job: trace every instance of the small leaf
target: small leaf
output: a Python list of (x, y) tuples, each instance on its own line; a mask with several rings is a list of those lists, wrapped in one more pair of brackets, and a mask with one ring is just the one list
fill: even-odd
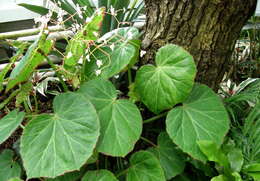
[(228, 181), (228, 178), (223, 175), (218, 175), (220, 176), (217, 176), (211, 179), (211, 181)]
[(240, 174), (237, 172), (233, 172), (232, 175), (235, 181), (243, 181)]
[(243, 165), (244, 160), (243, 158), (243, 154), (241, 150), (237, 148), (232, 149), (230, 152), (229, 152), (227, 156), (228, 156), (228, 161), (229, 159), (230, 166), (233, 172), (240, 172), (241, 169)]
[(98, 113), (100, 121), (101, 127), (100, 136), (97, 147), (97, 150), (102, 153), (114, 156), (124, 156), (130, 152), (133, 148), (135, 144), (140, 137), (142, 130), (142, 118), (139, 110), (136, 105), (129, 101), (130, 100), (122, 99), (116, 100), (117, 93), (115, 88), (111, 82), (105, 80), (99, 79), (95, 79), (82, 84), (78, 92), (83, 95), (92, 102), (96, 109)]
[(170, 44), (160, 48), (156, 55), (155, 61), (157, 66), (151, 65), (146, 65), (140, 68), (137, 73), (136, 78), (136, 91), (140, 94), (141, 100), (151, 111), (157, 114), (164, 110), (172, 108), (175, 105), (184, 101), (187, 97), (192, 89), (196, 72), (195, 64), (193, 58), (189, 53), (179, 46)]
[(227, 157), (223, 151), (219, 148), (218, 147), (215, 142), (211, 141), (202, 140), (197, 142), (199, 146), (201, 151), (206, 155), (209, 161), (213, 161), (219, 164), (224, 167), (228, 168), (229, 166), (228, 158)]
[(166, 122), (166, 126), (167, 132), (172, 140), (185, 152), (186, 152), (195, 158), (203, 161), (207, 160), (205, 156), (200, 150), (196, 142), (202, 140), (215, 142), (218, 148), (221, 145), (224, 138), (229, 129), (229, 118), (224, 106), (220, 99), (211, 89), (204, 85), (197, 84), (193, 89), (190, 95), (182, 105), (172, 109), (167, 116)]
[(98, 170), (96, 171), (88, 171), (84, 176), (81, 181), (118, 181), (116, 177), (115, 178), (114, 174), (107, 170)]
[(21, 154), (26, 172), (28, 178), (45, 177), (49, 177), (53, 178), (64, 173), (69, 171), (78, 170), (91, 156), (96, 145), (99, 134), (99, 123), (97, 114), (92, 104), (81, 95), (74, 93), (64, 93), (55, 97), (53, 105), (54, 113), (52, 114), (43, 114), (36, 117), (27, 124), (21, 139)]
[(7, 181), (12, 178), (15, 177), (20, 177), (21, 173), (21, 168), (19, 164), (15, 161), (13, 160), (14, 154), (12, 150), (5, 149), (0, 155), (0, 180), (3, 181)]
[(32, 91), (33, 86), (32, 82), (28, 82), (22, 85), (18, 94), (16, 97), (16, 101), (15, 103), (16, 107), (19, 107), (23, 102), (27, 100), (28, 96), (29, 96), (31, 91)]
[(162, 132), (158, 137), (157, 143), (158, 141), (158, 147), (156, 148), (152, 148), (147, 150), (151, 152), (159, 159), (159, 160), (164, 171), (166, 179), (168, 180), (183, 172), (185, 165), (185, 160), (184, 156), (177, 148), (169, 137), (166, 132)]
[(14, 110), (9, 113), (4, 117), (0, 120), (0, 144), (4, 142), (17, 128), (21, 123), (23, 120), (25, 113), (23, 112), (18, 112), (18, 110)]
[(130, 159), (130, 163), (131, 165), (129, 169), (128, 170), (127, 177), (127, 181), (143, 181), (147, 180), (152, 181), (164, 181), (166, 180), (164, 174), (164, 172), (157, 158), (151, 153), (144, 151), (140, 151), (133, 154)]

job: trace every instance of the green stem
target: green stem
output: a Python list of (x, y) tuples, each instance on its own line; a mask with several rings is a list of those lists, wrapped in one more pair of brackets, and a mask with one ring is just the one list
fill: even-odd
[(128, 68), (128, 81), (130, 86), (132, 83), (132, 79), (131, 70), (132, 69)]
[(141, 138), (142, 140), (148, 143), (154, 147), (156, 147), (158, 146), (151, 141), (146, 138), (142, 137)]
[(69, 90), (66, 84), (62, 78), (61, 74), (58, 73), (60, 72), (58, 72), (56, 67), (52, 61), (47, 57), (49, 56), (44, 55), (48, 63), (52, 68), (53, 70), (54, 68), (55, 73), (56, 71), (57, 76), (59, 79), (65, 92), (67, 92)]
[(165, 112), (163, 113), (158, 115), (143, 121), (144, 124), (149, 123), (151, 122), (159, 119), (166, 116), (168, 113), (169, 112)]
[(37, 98), (35, 94), (33, 94), (33, 96), (35, 104), (35, 113), (39, 112), (38, 111), (38, 105)]
[(0, 110), (5, 107), (5, 105), (9, 103), (20, 91), (20, 89), (19, 89), (17, 90), (16, 90), (13, 92), (11, 94), (8, 98), (4, 100), (5, 101), (1, 103), (0, 106)]
[(27, 114), (30, 114), (31, 112), (29, 107), (26, 101), (23, 101), (24, 107)]
[(25, 128), (21, 123), (20, 126), (22, 129), (26, 129)]

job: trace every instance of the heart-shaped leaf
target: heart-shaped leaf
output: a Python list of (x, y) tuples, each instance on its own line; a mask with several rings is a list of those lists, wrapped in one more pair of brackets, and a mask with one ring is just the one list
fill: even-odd
[(0, 120), (0, 144), (4, 142), (17, 128), (21, 123), (23, 120), (25, 114), (23, 113), (25, 112), (18, 112), (18, 110), (14, 110), (9, 113), (4, 117)]
[(161, 166), (159, 161), (153, 154), (146, 151), (139, 151), (132, 155), (130, 161), (130, 168), (128, 169), (127, 176), (127, 181), (142, 181), (146, 180), (153, 181), (165, 181), (166, 179), (165, 180), (164, 172)]
[(211, 89), (204, 85), (195, 85), (190, 95), (187, 99), (183, 104), (183, 106), (179, 106), (173, 109), (168, 113), (166, 121), (166, 128), (168, 133), (170, 137), (183, 151), (200, 160), (205, 161), (206, 159), (205, 155), (202, 153), (197, 144), (197, 141), (205, 140), (209, 141), (213, 141), (219, 147), (222, 142), (224, 137), (229, 129), (229, 118), (226, 110), (223, 104), (220, 99)]
[(152, 65), (146, 65), (140, 68), (137, 73), (136, 78), (136, 91), (141, 95), (141, 100), (150, 110), (156, 114), (164, 110), (171, 108), (175, 105), (184, 101), (189, 94), (192, 89), (196, 72), (195, 64), (193, 58), (189, 53), (179, 46), (170, 44), (160, 48), (156, 56), (155, 63), (156, 61), (156, 66)]
[(157, 144), (158, 142), (158, 147), (148, 149), (148, 151), (152, 152), (159, 160), (164, 171), (166, 179), (168, 180), (183, 172), (185, 165), (185, 158), (181, 151), (177, 149), (176, 145), (173, 144), (172, 140), (171, 140), (166, 132), (162, 132), (158, 137)]
[(55, 97), (53, 105), (54, 110), (54, 114), (44, 114), (38, 116), (28, 123), (21, 138), (21, 154), (28, 178), (45, 177), (50, 177), (52, 178), (62, 174), (68, 171), (77, 170), (85, 163), (92, 154), (98, 138), (100, 128), (97, 114), (94, 107), (87, 99), (80, 95), (75, 93), (64, 93)]
[(142, 130), (142, 118), (137, 106), (128, 100), (124, 99), (116, 99), (117, 95), (116, 90), (112, 83), (108, 81), (100, 79), (94, 79), (83, 84), (78, 92), (83, 95), (91, 101), (95, 107), (98, 113), (100, 121), (101, 128), (100, 137), (98, 143), (97, 150), (102, 153), (114, 156), (124, 156), (130, 152), (133, 148), (136, 142), (140, 137)]
[(114, 174), (107, 170), (99, 170), (97, 171), (88, 171), (84, 176), (82, 179), (82, 181), (118, 181), (114, 175)]
[(0, 155), (0, 180), (3, 181), (7, 181), (12, 178), (15, 177), (20, 177), (21, 173), (21, 168), (19, 164), (13, 159), (14, 155), (13, 151), (11, 150), (5, 149)]

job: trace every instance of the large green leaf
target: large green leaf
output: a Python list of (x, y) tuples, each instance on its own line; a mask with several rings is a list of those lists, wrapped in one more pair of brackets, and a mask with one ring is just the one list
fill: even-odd
[(196, 70), (195, 64), (192, 56), (186, 51), (182, 48), (176, 45), (169, 44), (159, 49), (155, 61), (157, 66), (151, 65), (146, 65), (140, 68), (137, 73), (136, 78), (136, 91), (141, 95), (141, 100), (150, 110), (156, 114), (164, 110), (171, 108), (175, 105), (184, 101), (189, 94), (192, 88), (194, 81)]
[(17, 128), (21, 123), (23, 120), (25, 114), (23, 113), (25, 112), (18, 112), (18, 110), (14, 110), (9, 113), (4, 117), (0, 120), (0, 144), (4, 142)]
[(162, 132), (158, 137), (158, 141), (157, 139), (158, 145), (158, 147), (156, 148), (152, 148), (148, 150), (155, 154), (155, 155), (159, 160), (164, 171), (166, 179), (168, 180), (183, 172), (185, 165), (185, 159), (181, 152), (179, 151), (173, 143), (172, 141), (167, 134), (168, 133)]
[(141, 134), (142, 130), (142, 118), (137, 106), (128, 100), (122, 99), (117, 100), (117, 95), (116, 90), (112, 83), (108, 81), (100, 79), (94, 79), (83, 84), (79, 90), (78, 93), (82, 94), (86, 97), (92, 102), (96, 109), (98, 113), (100, 121), (101, 129), (99, 141), (97, 147), (98, 151), (109, 155), (116, 156), (124, 156), (130, 152), (133, 148), (136, 142), (139, 138)]
[(197, 141), (205, 140), (212, 141), (219, 147), (221, 144), (229, 128), (229, 118), (224, 106), (218, 96), (211, 89), (204, 85), (198, 85), (195, 85), (190, 95), (187, 99), (182, 106), (179, 106), (173, 109), (168, 113), (166, 121), (166, 128), (169, 135), (174, 142), (185, 152), (197, 159), (205, 161), (206, 159), (205, 155), (200, 151)]
[(21, 154), (28, 178), (45, 177), (49, 177), (53, 178), (66, 172), (79, 169), (88, 159), (92, 154), (99, 135), (99, 123), (97, 114), (92, 104), (81, 95), (74, 93), (64, 93), (55, 97), (53, 105), (54, 113), (52, 114), (47, 114), (39, 115), (27, 124), (21, 139)]
[(13, 151), (11, 150), (5, 149), (0, 155), (0, 180), (3, 181), (7, 181), (12, 178), (15, 177), (20, 177), (21, 173), (21, 168), (19, 164), (13, 159), (14, 155)]
[(81, 181), (118, 181), (114, 175), (110, 171), (106, 170), (99, 170), (95, 171), (88, 171), (84, 176)]
[(24, 57), (20, 60), (19, 64), (14, 68), (10, 75), (9, 81), (7, 85), (6, 91), (10, 90), (12, 88), (16, 85), (27, 80), (31, 75), (35, 68), (45, 59), (45, 55), (47, 55), (51, 49), (52, 45), (53, 45), (53, 41), (49, 40), (46, 40), (48, 34), (42, 33), (38, 40), (35, 41), (29, 48), (27, 52)]
[(144, 151), (139, 151), (132, 155), (130, 161), (130, 168), (128, 169), (127, 176), (127, 181), (165, 181), (164, 171), (163, 170), (158, 159), (152, 154), (148, 152)]

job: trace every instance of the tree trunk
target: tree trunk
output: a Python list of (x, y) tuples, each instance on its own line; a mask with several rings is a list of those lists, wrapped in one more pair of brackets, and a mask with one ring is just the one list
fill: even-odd
[(231, 56), (233, 49), (235, 43), (243, 26), (251, 15), (254, 13), (257, 1), (258, 0), (145, 0), (146, 8), (146, 14), (147, 18), (146, 22), (145, 33), (142, 46), (147, 52), (142, 63), (152, 62), (154, 58), (154, 52), (162, 46), (168, 43), (173, 43), (183, 47), (192, 54), (196, 62), (198, 71), (196, 81), (203, 83), (216, 90), (224, 75), (228, 70), (232, 64), (231, 60)]

